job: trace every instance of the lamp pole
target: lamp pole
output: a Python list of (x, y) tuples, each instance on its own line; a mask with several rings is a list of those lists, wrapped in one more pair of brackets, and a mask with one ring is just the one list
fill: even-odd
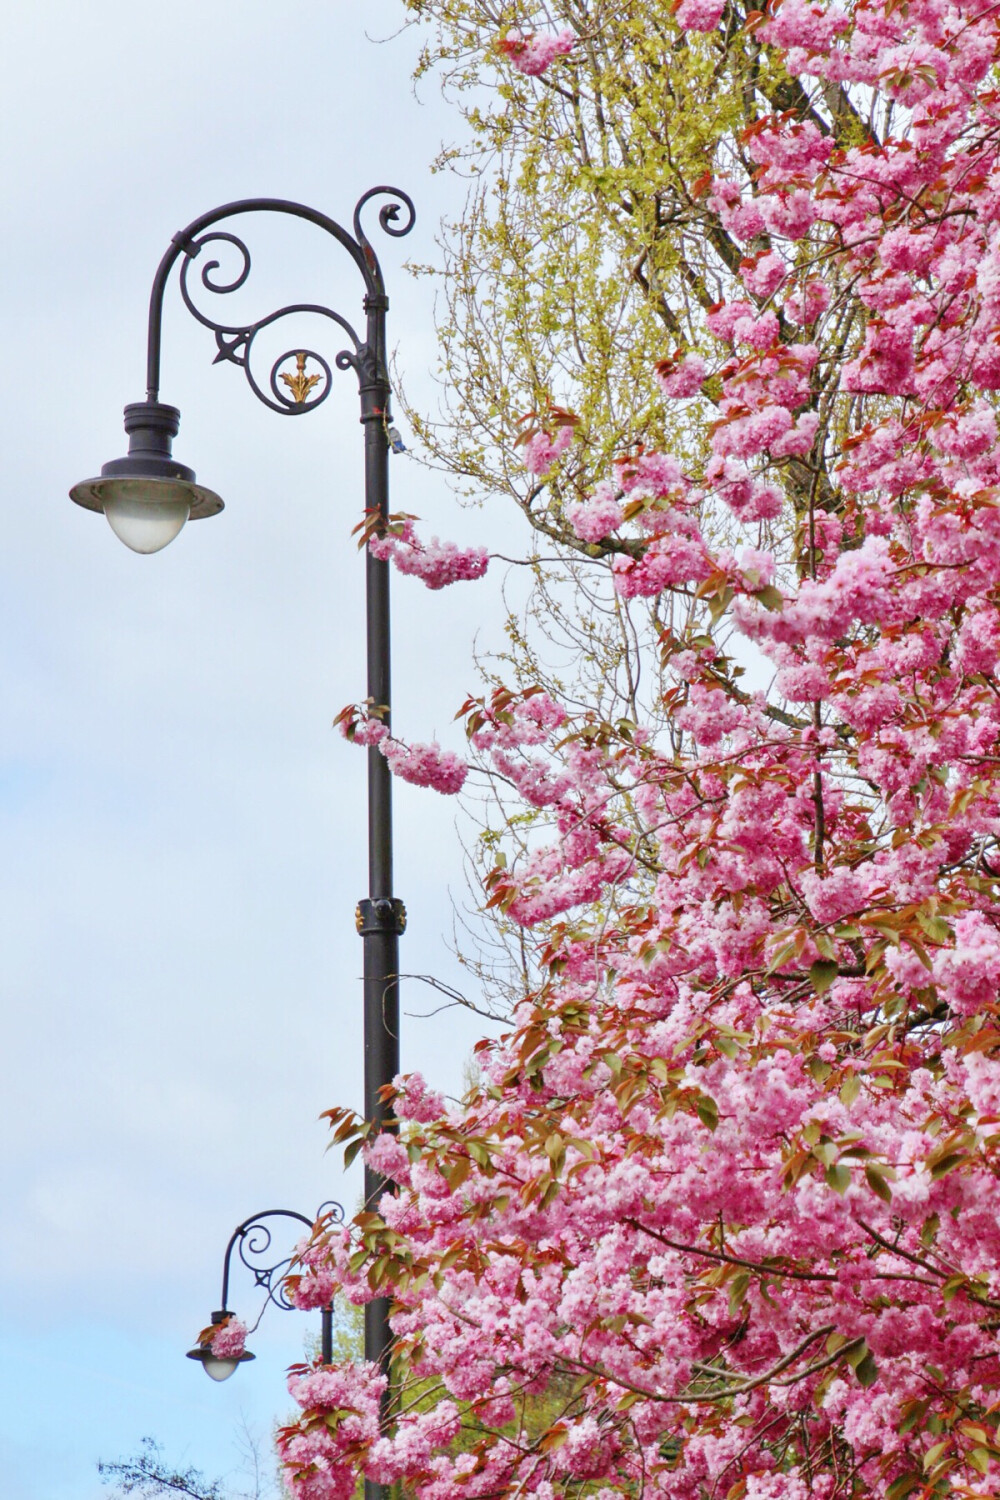
[[(211, 1314), (210, 1326), (202, 1337), (204, 1341), (188, 1352), (187, 1358), (199, 1361), (211, 1378), (217, 1381), (228, 1379), (243, 1362), (251, 1361), (256, 1357), (248, 1350), (229, 1356), (212, 1354), (210, 1334), (212, 1328), (218, 1329), (233, 1316), (228, 1304), (232, 1257), (235, 1249), (243, 1266), (252, 1273), (255, 1287), (265, 1290), (265, 1302), (254, 1328), (258, 1325), (269, 1302), (284, 1310), (294, 1310), (285, 1291), (285, 1276), (295, 1257), (287, 1256), (265, 1265), (262, 1260), (270, 1248), (273, 1237), (267, 1221), (278, 1219), (291, 1219), (311, 1230), (315, 1221), (293, 1210), (271, 1209), (254, 1214), (237, 1226), (230, 1238), (224, 1255), (221, 1298), (221, 1308)], [(321, 1310), (321, 1359), (324, 1364), (332, 1363), (332, 1304), (327, 1304)], [(343, 1209), (338, 1203), (326, 1202), (318, 1211), (316, 1219), (323, 1217), (329, 1222), (343, 1222)]]
[[(149, 304), (146, 398), (124, 408), (129, 454), (104, 465), (100, 476), (73, 486), (70, 498), (87, 509), (104, 512), (115, 533), (136, 552), (153, 552), (170, 542), (186, 523), (221, 512), (224, 502), (171, 454), (180, 411), (160, 401), (160, 357), (164, 292), (175, 264), (182, 298), (195, 319), (214, 334), (217, 360), (241, 367), (254, 394), (268, 408), (284, 416), (299, 416), (318, 408), (332, 388), (332, 365), (318, 352), (296, 345), (274, 360), (266, 376), (254, 367), (255, 342), (260, 334), (291, 315), (304, 314), (330, 321), (349, 342), (333, 359), (337, 370), (355, 370), (364, 436), (364, 492), (367, 520), (381, 530), (388, 519), (388, 454), (398, 441), (391, 422), (386, 346), (387, 297), (379, 261), (362, 224), (362, 212), (373, 199), (384, 199), (377, 218), (384, 233), (397, 238), (409, 233), (416, 219), (412, 199), (399, 189), (381, 186), (366, 191), (355, 206), (351, 232), (320, 211), (286, 199), (256, 198), (229, 203), (200, 216), (174, 236), (155, 273)], [(224, 323), (210, 316), (197, 304), (189, 283), (191, 267), (201, 262), (200, 283), (208, 293), (227, 295), (242, 288), (251, 272), (250, 252), (240, 235), (215, 226), (256, 213), (292, 216), (320, 228), (347, 252), (363, 280), (364, 338), (338, 310), (311, 303), (293, 303), (250, 323)], [(398, 939), (405, 927), (405, 909), (394, 894), (391, 777), (388, 764), (375, 746), (367, 750), (369, 893), (356, 906), (356, 926), (363, 939), (364, 1115), (380, 1130), (391, 1116), (381, 1092), (399, 1071)], [(389, 567), (365, 549), (367, 688), (370, 705), (388, 728), (391, 719)], [(391, 1340), (387, 1298), (378, 1298), (365, 1307), (365, 1356), (389, 1375)], [(386, 1185), (382, 1176), (365, 1168), (365, 1201), (373, 1206)], [(237, 271), (226, 280), (215, 253), (237, 254)], [(382, 1487), (366, 1483), (369, 1500), (382, 1494)]]

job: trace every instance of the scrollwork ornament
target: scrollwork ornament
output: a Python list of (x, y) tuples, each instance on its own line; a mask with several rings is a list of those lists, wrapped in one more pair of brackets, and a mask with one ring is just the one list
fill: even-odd
[(237, 1250), (240, 1261), (252, 1274), (255, 1286), (264, 1290), (267, 1300), (286, 1310), (290, 1310), (291, 1306), (284, 1291), (284, 1279), (293, 1257), (288, 1255), (273, 1263), (265, 1265), (259, 1263), (271, 1248), (273, 1238), (271, 1230), (261, 1221), (244, 1226), (237, 1243)]
[[(394, 238), (404, 237), (410, 233), (416, 221), (416, 211), (412, 200), (406, 192), (395, 187), (381, 185), (372, 188), (363, 194), (356, 204), (353, 216), (353, 225), (355, 236), (359, 244), (370, 249), (370, 243), (361, 222), (362, 211), (371, 200), (378, 197), (385, 197), (392, 200), (381, 207), (378, 214), (379, 224), (384, 233)], [(400, 224), (396, 224), (401, 208), (406, 210), (406, 219)]]
[[(296, 1258), (295, 1250), (275, 1260), (268, 1259), (273, 1243), (273, 1233), (267, 1221), (278, 1218), (293, 1220), (311, 1230), (314, 1224), (303, 1215), (289, 1210), (270, 1210), (256, 1215), (242, 1223), (233, 1234), (225, 1257), (223, 1291), (223, 1306), (227, 1306), (231, 1254), (234, 1248), (240, 1262), (252, 1275), (255, 1287), (264, 1291), (265, 1299), (253, 1328), (257, 1327), (268, 1304), (290, 1311), (295, 1309), (286, 1291), (286, 1278)], [(339, 1203), (329, 1200), (322, 1204), (317, 1212), (315, 1222), (330, 1227), (344, 1222), (344, 1209)]]
[[(182, 299), (194, 319), (214, 333), (217, 350), (215, 362), (228, 362), (242, 368), (249, 385), (262, 404), (281, 415), (299, 415), (314, 410), (326, 400), (332, 387), (332, 366), (323, 355), (300, 344), (282, 353), (271, 365), (266, 375), (259, 379), (253, 368), (253, 348), (260, 332), (293, 315), (310, 315), (330, 320), (349, 337), (352, 348), (339, 351), (332, 362), (340, 371), (352, 368), (360, 374), (365, 362), (366, 346), (348, 320), (335, 310), (318, 304), (292, 303), (250, 324), (228, 324), (209, 315), (196, 302), (189, 283), (190, 266), (205, 248), (219, 242), (235, 247), (241, 260), (235, 274), (224, 280), (213, 275), (222, 268), (217, 256), (200, 266), (200, 284), (211, 294), (223, 296), (236, 292), (247, 283), (252, 265), (249, 249), (241, 238), (229, 231), (211, 230), (184, 245), (179, 277)], [(307, 370), (309, 360), (318, 366), (318, 370)], [(290, 360), (295, 362), (294, 374), (289, 367)]]

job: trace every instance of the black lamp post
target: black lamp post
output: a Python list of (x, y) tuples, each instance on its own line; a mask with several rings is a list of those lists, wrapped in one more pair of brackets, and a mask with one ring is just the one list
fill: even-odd
[[(264, 198), (235, 201), (202, 215), (174, 236), (154, 276), (149, 308), (146, 400), (124, 408), (129, 455), (104, 465), (99, 477), (74, 485), (70, 498), (88, 509), (104, 512), (117, 535), (136, 552), (155, 552), (174, 539), (186, 522), (217, 514), (224, 506), (218, 495), (195, 482), (195, 473), (172, 457), (171, 446), (179, 425), (179, 410), (159, 401), (161, 328), (164, 291), (172, 268), (179, 262), (180, 293), (193, 316), (214, 334), (218, 361), (241, 366), (255, 396), (274, 412), (294, 417), (316, 409), (328, 396), (332, 383), (331, 365), (317, 352), (295, 346), (274, 361), (263, 385), (253, 370), (254, 343), (260, 333), (291, 314), (309, 314), (330, 320), (350, 341), (333, 359), (338, 370), (354, 369), (358, 382), (365, 447), (364, 508), (377, 527), (388, 517), (388, 453), (400, 443), (391, 423), (385, 328), (388, 300), (378, 259), (361, 223), (362, 210), (374, 197), (387, 199), (377, 214), (382, 230), (395, 238), (411, 232), (416, 211), (406, 192), (380, 185), (363, 194), (353, 213), (353, 234), (320, 211), (287, 200)], [(240, 256), (240, 270), (230, 280), (216, 279), (220, 261), (207, 258), (201, 268), (201, 285), (210, 292), (228, 295), (245, 285), (251, 266), (249, 250), (236, 234), (212, 226), (249, 213), (286, 214), (315, 224), (346, 250), (363, 279), (364, 340), (338, 311), (314, 304), (294, 303), (249, 324), (216, 322), (196, 306), (187, 284), (191, 266), (208, 247), (227, 244)], [(355, 922), (364, 942), (364, 1113), (380, 1128), (390, 1115), (379, 1091), (399, 1072), (398, 938), (405, 928), (405, 907), (393, 894), (391, 775), (384, 757), (373, 747), (368, 750), (369, 895), (358, 904)], [(366, 551), (367, 695), (388, 727), (390, 702), (390, 629), (388, 565)], [(389, 1373), (388, 1299), (379, 1298), (365, 1308), (365, 1356)], [(366, 1168), (365, 1197), (370, 1205), (383, 1190), (384, 1179)]]
[[(294, 1210), (264, 1210), (243, 1221), (232, 1233), (224, 1255), (221, 1308), (211, 1313), (211, 1326), (216, 1327), (227, 1322), (232, 1315), (228, 1305), (231, 1262), (235, 1248), (243, 1265), (253, 1274), (255, 1287), (265, 1290), (265, 1302), (254, 1328), (258, 1325), (268, 1302), (284, 1310), (294, 1310), (285, 1293), (284, 1278), (294, 1258), (289, 1254), (274, 1262), (264, 1265), (263, 1258), (271, 1248), (272, 1234), (266, 1221), (276, 1219), (292, 1219), (312, 1230), (314, 1221)], [(214, 1355), (209, 1339), (187, 1352), (187, 1358), (199, 1361), (211, 1379), (221, 1381), (228, 1379), (241, 1363), (253, 1360), (255, 1356), (248, 1350), (233, 1356)], [(321, 1357), (324, 1364), (332, 1362), (332, 1304), (321, 1308)], [(343, 1208), (338, 1204), (329, 1202), (321, 1206), (316, 1218), (323, 1216), (334, 1222), (343, 1222)]]

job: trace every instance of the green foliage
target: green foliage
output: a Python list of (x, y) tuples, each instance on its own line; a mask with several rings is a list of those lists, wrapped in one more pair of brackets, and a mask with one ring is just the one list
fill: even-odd
[[(707, 422), (679, 421), (660, 396), (653, 375), (657, 361), (705, 344), (704, 313), (732, 289), (744, 254), (705, 199), (709, 175), (747, 166), (744, 133), (778, 109), (813, 115), (805, 94), (743, 27), (745, 17), (734, 4), (727, 35), (684, 32), (674, 20), (672, 0), (646, 0), (642, 6), (623, 6), (616, 0), (557, 0), (551, 4), (516, 3), (498, 9), (487, 0), (403, 0), (410, 13), (434, 27), (417, 75), (442, 79), (464, 116), (468, 133), (463, 145), (443, 152), (438, 164), (468, 177), (467, 208), (443, 233), (443, 304), (439, 330), (445, 407), (438, 422), (410, 410), (410, 418), (437, 461), (476, 499), (495, 493), (515, 499), (539, 531), (588, 553), (563, 520), (563, 507), (609, 475), (610, 461), (626, 444), (664, 447), (697, 467)], [(552, 401), (577, 413), (582, 421), (570, 457), (546, 485), (525, 476), (515, 444), (518, 420), (528, 411), (543, 416)], [(496, 42), (514, 24), (524, 32), (569, 28), (578, 35), (574, 50), (540, 78), (524, 78), (497, 51)], [(827, 102), (841, 136), (866, 129), (836, 96)]]

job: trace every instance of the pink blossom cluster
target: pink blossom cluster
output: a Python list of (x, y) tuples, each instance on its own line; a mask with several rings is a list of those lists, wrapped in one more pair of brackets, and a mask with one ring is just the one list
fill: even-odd
[(553, 819), (554, 842), (534, 850), (515, 874), (498, 869), (492, 882), (490, 904), (500, 906), (518, 922), (528, 927), (596, 898), (606, 889), (627, 880), (635, 860), (623, 845), (627, 837), (607, 816), (607, 787), (602, 771), (602, 757), (581, 740), (561, 746), (567, 712), (546, 693), (533, 689), (520, 696), (501, 689), (488, 700), (471, 700), (465, 705), (470, 742), (489, 771), (511, 785), (529, 807), (546, 810)]
[(416, 535), (412, 518), (407, 517), (397, 530), (390, 530), (380, 537), (373, 537), (367, 542), (372, 555), (384, 561), (390, 560), (401, 573), (419, 578), (430, 590), (437, 590), (459, 581), (477, 580), (485, 575), (490, 558), (484, 547), (459, 548), (452, 542), (442, 542), (435, 536), (427, 543), (420, 542)]
[(683, 399), (698, 395), (706, 375), (706, 365), (703, 358), (696, 354), (688, 354), (679, 360), (663, 361), (657, 368), (657, 380), (664, 394), (671, 399)]
[[(747, 1468), (754, 1433), (808, 1429), (816, 1446), (834, 1438), (871, 1492), (882, 1494), (933, 1441), (897, 1432), (904, 1414), (925, 1410), (944, 1378), (960, 1382), (965, 1420), (974, 1423), (1000, 1376), (1000, 1344), (985, 1312), (996, 1294), (1000, 1212), (995, 1116), (1000, 1094), (1000, 1063), (976, 1053), (912, 1071), (902, 1089), (864, 1079), (832, 1091), (816, 1073), (837, 1073), (838, 1047), (823, 1042), (814, 1069), (788, 1043), (837, 1026), (845, 996), (774, 1013), (742, 982), (709, 1013), (707, 996), (624, 958), (610, 1019), (599, 1035), (575, 1020), (594, 960), (569, 944), (563, 956), (569, 974), (553, 1007), (528, 1010), (513, 1037), (482, 1053), (489, 1088), (471, 1108), (428, 1122), (399, 1154), (398, 1193), (383, 1199), (396, 1335), (418, 1379), (444, 1387), (435, 1422), (411, 1407), (388, 1434), (361, 1437), (365, 1473), (383, 1483), (405, 1478), (435, 1500), (461, 1484), (469, 1455), (453, 1444), (458, 1423), (510, 1421), (510, 1388), (542, 1388), (553, 1368), (576, 1373), (582, 1394), (566, 1441), (539, 1466), (553, 1488), (587, 1479), (622, 1484), (643, 1471), (655, 1494), (693, 1500), (729, 1465), (762, 1495), (811, 1494), (786, 1472), (778, 1489), (764, 1446), (759, 1467)], [(483, 1455), (485, 1480), (493, 1491), (524, 1476), (517, 1445), (496, 1444)], [(354, 1415), (360, 1402), (299, 1382), (294, 1392), (315, 1424), (334, 1399)], [(744, 1419), (727, 1429), (698, 1420), (712, 1387), (696, 1377), (711, 1370), (718, 1395)], [(361, 1421), (341, 1418), (328, 1446), (334, 1474), (338, 1451), (357, 1453)], [(946, 1133), (956, 1102), (976, 1100), (971, 1129)], [(468, 1142), (478, 1150), (457, 1194), (447, 1187)], [(452, 1269), (437, 1289), (422, 1273), (448, 1251)], [(641, 1089), (623, 1134), (620, 1102), (626, 1081)], [(344, 1274), (349, 1296), (370, 1296), (363, 1275)], [(533, 1152), (529, 1142), (540, 1127), (553, 1147)], [(944, 1283), (957, 1275), (960, 1287), (942, 1298)]]
[(571, 424), (565, 423), (557, 426), (553, 435), (543, 429), (536, 432), (527, 440), (524, 451), (524, 464), (529, 473), (541, 476), (546, 474), (556, 461), (569, 448), (575, 431)]
[(468, 773), (468, 764), (454, 752), (443, 750), (437, 742), (408, 744), (394, 737), (385, 723), (377, 715), (368, 713), (367, 706), (346, 709), (338, 716), (337, 724), (344, 737), (366, 748), (377, 748), (386, 760), (393, 774), (414, 785), (425, 786), (446, 795), (453, 795), (460, 791)]
[(365, 1367), (348, 1364), (338, 1368), (294, 1369), (289, 1380), (290, 1395), (310, 1416), (300, 1424), (278, 1429), (277, 1448), (291, 1492), (299, 1500), (354, 1500), (355, 1474), (350, 1455), (378, 1441), (380, 1399), (386, 1383), (384, 1376)]
[(384, 756), (393, 774), (414, 785), (428, 787), (445, 795), (453, 795), (460, 791), (468, 773), (468, 764), (453, 752), (442, 750), (437, 742), (406, 744), (386, 736), (379, 742), (379, 750)]
[(611, 485), (607, 483), (598, 486), (588, 500), (567, 506), (567, 518), (577, 536), (588, 542), (599, 542), (622, 524), (624, 514)]
[(443, 1095), (427, 1087), (425, 1080), (418, 1072), (406, 1075), (399, 1075), (394, 1079), (395, 1097), (394, 1111), (400, 1120), (424, 1123), (442, 1116), (445, 1110)]
[(210, 1347), (211, 1353), (217, 1358), (222, 1359), (237, 1358), (244, 1353), (247, 1331), (245, 1324), (237, 1318), (230, 1316), (222, 1324), (211, 1340)]
[(573, 31), (565, 29), (557, 33), (525, 33), (513, 26), (498, 44), (499, 51), (510, 58), (515, 68), (527, 76), (538, 76), (544, 73), (557, 57), (569, 55), (577, 39)]
[(317, 1239), (306, 1241), (296, 1247), (296, 1265), (302, 1269), (296, 1270), (286, 1283), (290, 1299), (296, 1307), (306, 1310), (328, 1306), (333, 1300), (335, 1283), (333, 1272), (329, 1264), (328, 1243), (326, 1235)]
[(706, 32), (713, 31), (720, 21), (724, 8), (724, 0), (682, 0), (674, 13), (678, 24), (688, 30)]

